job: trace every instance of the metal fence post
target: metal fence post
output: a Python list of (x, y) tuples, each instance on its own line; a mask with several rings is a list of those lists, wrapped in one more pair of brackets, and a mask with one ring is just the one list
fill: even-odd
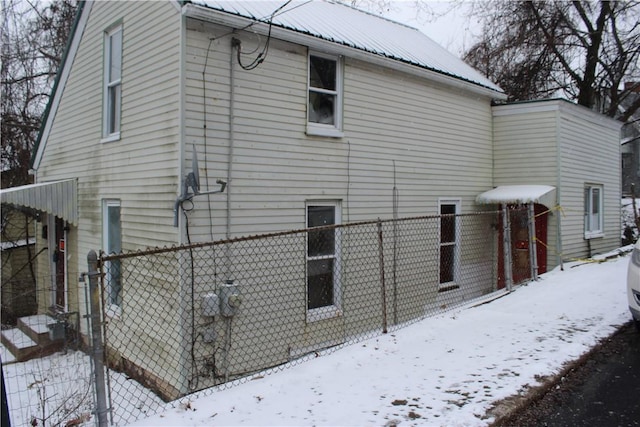
[(510, 212), (507, 204), (503, 204), (503, 243), (504, 269), (505, 283), (506, 287), (509, 292), (512, 290), (513, 284), (512, 266), (511, 243), (510, 218), (509, 219)]
[(101, 427), (108, 426), (107, 415), (106, 393), (104, 367), (104, 351), (102, 341), (102, 331), (100, 302), (99, 273), (97, 266), (98, 257), (95, 251), (91, 250), (87, 255), (90, 298), (90, 310), (92, 345), (92, 356), (94, 369), (96, 401), (96, 412), (98, 424)]
[(379, 254), (379, 263), (381, 282), (381, 292), (382, 306), (383, 324), (383, 328), (382, 332), (386, 334), (387, 332), (387, 314), (386, 291), (385, 277), (384, 260), (384, 253), (383, 238), (382, 225), (379, 217), (377, 223), (378, 232)]
[(1, 421), (0, 425), (4, 427), (11, 427), (6, 393), (4, 377), (4, 369), (3, 371), (1, 356), (0, 358), (0, 364), (1, 386)]

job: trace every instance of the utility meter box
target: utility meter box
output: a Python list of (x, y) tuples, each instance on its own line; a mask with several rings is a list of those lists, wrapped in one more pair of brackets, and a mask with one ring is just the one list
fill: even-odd
[(208, 293), (203, 296), (201, 307), (202, 311), (202, 316), (206, 316), (211, 317), (220, 315), (220, 304), (218, 295), (214, 293)]
[(233, 280), (228, 280), (225, 284), (221, 285), (219, 290), (220, 300), (220, 307), (221, 315), (225, 317), (231, 317), (235, 315), (242, 301), (238, 286), (234, 284)]

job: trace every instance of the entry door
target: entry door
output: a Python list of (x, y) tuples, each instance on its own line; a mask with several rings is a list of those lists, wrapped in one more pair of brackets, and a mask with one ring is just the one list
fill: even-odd
[[(523, 282), (531, 278), (531, 273), (529, 245), (528, 214), (527, 206), (508, 205), (511, 235), (511, 262), (513, 283), (515, 284)], [(538, 204), (534, 204), (536, 237), (537, 242), (536, 249), (536, 254), (538, 269), (538, 274), (546, 273), (547, 269), (547, 224), (549, 211), (545, 206)], [(504, 265), (504, 256), (502, 220), (501, 213), (498, 218), (499, 230), (498, 279), (498, 289), (505, 288)]]
[(65, 224), (64, 220), (55, 217), (55, 248), (53, 256), (55, 276), (54, 301), (56, 307), (63, 310), (65, 307), (65, 295), (66, 261), (66, 253), (67, 249), (65, 231)]

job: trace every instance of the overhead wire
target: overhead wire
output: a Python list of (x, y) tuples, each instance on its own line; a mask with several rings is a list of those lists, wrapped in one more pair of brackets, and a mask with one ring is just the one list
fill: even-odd
[(268, 30), (267, 39), (264, 46), (262, 50), (254, 59), (250, 64), (246, 65), (242, 63), (241, 55), (249, 55), (247, 54), (243, 54), (242, 50), (242, 46), (241, 42), (237, 41), (237, 59), (238, 63), (242, 69), (246, 71), (250, 71), (256, 68), (263, 63), (267, 56), (271, 39), (271, 34), (273, 23), (273, 19), (277, 13), (287, 6), (293, 0), (289, 0), (279, 7), (270, 15), (269, 20), (269, 25)]

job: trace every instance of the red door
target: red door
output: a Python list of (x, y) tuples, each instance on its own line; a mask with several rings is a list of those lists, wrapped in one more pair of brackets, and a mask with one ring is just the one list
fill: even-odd
[[(521, 283), (531, 278), (528, 221), (528, 209), (526, 206), (508, 205), (511, 234), (510, 238), (511, 246), (511, 264), (513, 284)], [(534, 204), (536, 235), (536, 255), (539, 275), (547, 271), (547, 232), (548, 210), (545, 206), (538, 204)], [(502, 213), (498, 217), (499, 223), (498, 278), (497, 285), (498, 289), (504, 288), (506, 284), (504, 274), (504, 253), (502, 219)]]

